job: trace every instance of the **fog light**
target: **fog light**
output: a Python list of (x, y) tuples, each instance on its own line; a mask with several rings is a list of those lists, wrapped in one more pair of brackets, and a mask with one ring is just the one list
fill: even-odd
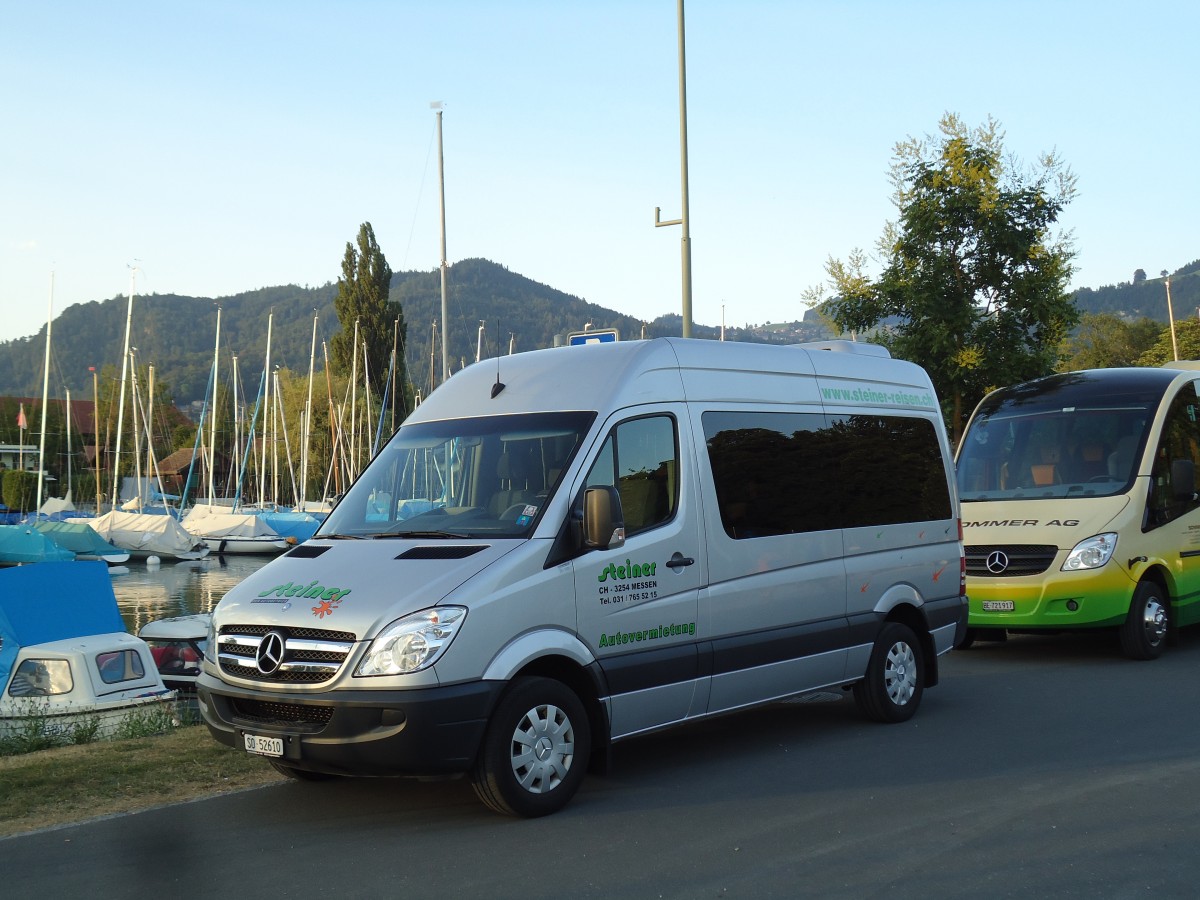
[(1069, 611), (1074, 612), (1078, 610), (1079, 604), (1077, 600), (1071, 599), (1066, 602), (1066, 606)]

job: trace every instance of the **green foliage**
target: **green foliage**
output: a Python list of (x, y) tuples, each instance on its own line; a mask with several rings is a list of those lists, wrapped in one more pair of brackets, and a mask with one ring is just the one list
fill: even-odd
[(1139, 358), (1154, 345), (1162, 330), (1161, 324), (1145, 317), (1131, 323), (1108, 313), (1084, 313), (1074, 334), (1065, 341), (1059, 371), (1064, 372), (1085, 369), (1117, 367), (1138, 365)]
[(37, 474), (28, 471), (8, 470), (3, 473), (2, 492), (3, 502), (9, 509), (24, 512), (31, 511), (36, 500)]
[[(1178, 358), (1182, 360), (1200, 360), (1200, 322), (1193, 318), (1189, 318), (1175, 322), (1175, 342), (1178, 346)], [(1161, 366), (1175, 359), (1174, 347), (1169, 326), (1160, 333), (1156, 342), (1138, 358), (1137, 365), (1152, 367)]]
[(125, 715), (114, 730), (112, 736), (112, 740), (124, 740), (152, 736), (166, 733), (179, 724), (174, 701), (161, 701), (142, 705)]
[(1074, 176), (1052, 155), (1043, 156), (1036, 167), (1027, 171), (1006, 160), (1000, 128), (993, 120), (969, 130), (958, 117), (948, 113), (940, 122), (940, 136), (906, 140), (896, 145), (891, 174), (900, 220), (886, 227), (880, 245), (884, 268), (877, 281), (865, 276), (866, 257), (856, 251), (845, 264), (831, 258), (826, 269), (837, 295), (825, 303), (824, 312), (842, 330), (862, 333), (886, 324), (883, 340), (895, 354), (926, 367), (946, 408), (950, 429), (956, 439), (972, 407), (992, 386), (1022, 381), (1054, 371), (1060, 344), (1078, 318), (1067, 289), (1073, 252), (1066, 239), (1051, 234), (1059, 215), (1075, 194)]
[[(392, 272), (368, 222), (360, 226), (356, 246), (347, 243), (334, 303), (341, 329), (330, 342), (331, 362), (336, 372), (345, 375), (366, 370), (368, 382), (380, 395), (388, 375), (393, 347), (402, 346), (407, 332), (400, 305), (389, 301)], [(399, 383), (405, 383), (402, 356), (398, 361)]]

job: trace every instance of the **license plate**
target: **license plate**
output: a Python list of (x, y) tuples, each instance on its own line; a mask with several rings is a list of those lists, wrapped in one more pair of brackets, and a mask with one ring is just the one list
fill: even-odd
[(991, 611), (1015, 611), (1015, 601), (1007, 600), (1005, 601), (982, 601), (982, 610), (986, 612)]
[(283, 757), (283, 740), (279, 738), (262, 736), (244, 733), (245, 750), (250, 753), (273, 757)]

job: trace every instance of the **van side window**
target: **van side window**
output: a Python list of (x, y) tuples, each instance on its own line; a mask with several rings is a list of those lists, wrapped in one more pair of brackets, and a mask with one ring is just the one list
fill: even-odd
[(936, 429), (929, 420), (911, 417), (863, 415), (827, 417), (818, 413), (713, 412), (704, 412), (702, 419), (722, 523), (728, 536), (737, 539), (845, 528), (948, 519), (953, 513)]
[(1172, 460), (1189, 460), (1200, 469), (1200, 398), (1194, 385), (1189, 383), (1183, 387), (1173, 400), (1164, 421), (1161, 437), (1155, 452), (1148, 505), (1148, 526), (1154, 527), (1167, 523), (1197, 508), (1198, 504), (1195, 498), (1181, 498), (1177, 496), (1171, 477)]
[(633, 535), (661, 524), (672, 518), (678, 503), (678, 446), (674, 419), (668, 416), (649, 416), (619, 423), (609, 435), (586, 481), (587, 486), (606, 485), (617, 486), (627, 535)]

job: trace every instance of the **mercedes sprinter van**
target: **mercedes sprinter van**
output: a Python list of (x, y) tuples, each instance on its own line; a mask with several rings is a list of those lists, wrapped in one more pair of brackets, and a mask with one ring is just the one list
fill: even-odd
[(590, 768), (603, 768), (612, 742), (682, 723), (824, 689), (850, 689), (869, 718), (889, 722), (907, 720), (938, 677), (937, 661), (966, 631), (965, 569), (951, 458), (937, 400), (926, 372), (878, 347), (849, 342), (781, 347), (673, 338), (549, 349), (484, 361), (453, 375), (415, 410), (341, 500), (314, 538), (269, 563), (229, 592), (218, 605), (198, 687), (203, 718), (218, 741), (263, 756), (289, 776), (469, 774), (480, 799), (499, 812), (538, 817), (563, 807)]

